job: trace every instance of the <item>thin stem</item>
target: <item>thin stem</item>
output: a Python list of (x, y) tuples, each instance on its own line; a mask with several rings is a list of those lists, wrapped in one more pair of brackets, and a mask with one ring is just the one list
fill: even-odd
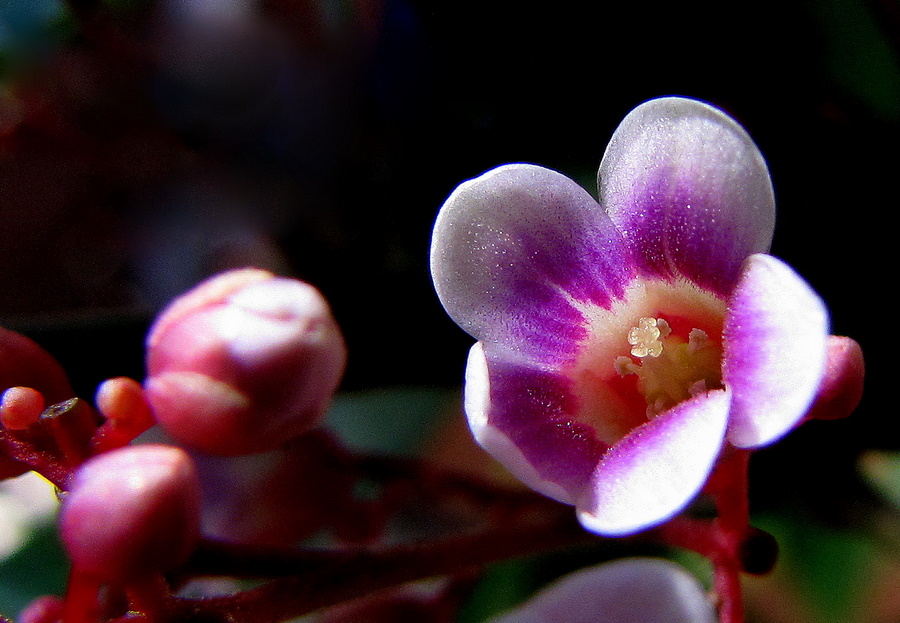
[(557, 506), (551, 510), (549, 506), (546, 513), (488, 529), (474, 535), (445, 538), (439, 541), (396, 547), (378, 551), (335, 552), (329, 561), (321, 560), (310, 568), (294, 575), (274, 580), (260, 587), (230, 596), (199, 600), (173, 598), (169, 604), (169, 621), (186, 621), (227, 616), (234, 623), (266, 623), (293, 618), (312, 611), (365, 595), (377, 590), (425, 578), (456, 573), (461, 570), (524, 555), (599, 542), (599, 538), (586, 532), (574, 519), (570, 508)]
[(32, 443), (19, 438), (0, 427), (0, 452), (4, 453), (11, 458), (25, 464), (59, 488), (65, 490), (71, 477), (71, 469), (59, 461), (51, 453), (37, 449)]
[(710, 557), (714, 567), (714, 585), (721, 602), (719, 614), (721, 623), (744, 623), (744, 617), (740, 577), (743, 570), (741, 550), (750, 530), (749, 522), (748, 473), (750, 451), (734, 450), (717, 468), (711, 487), (711, 491), (715, 499), (718, 511), (718, 517), (715, 524), (717, 529), (718, 553)]
[(102, 584), (96, 577), (73, 569), (69, 577), (63, 613), (63, 623), (97, 623), (99, 619), (99, 592)]

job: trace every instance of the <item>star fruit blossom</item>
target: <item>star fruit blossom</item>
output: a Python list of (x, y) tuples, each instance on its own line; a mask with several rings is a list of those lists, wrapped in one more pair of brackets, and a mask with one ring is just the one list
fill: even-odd
[(801, 420), (816, 396), (827, 362), (828, 316), (822, 301), (788, 265), (767, 254), (773, 232), (775, 211), (770, 177), (762, 155), (742, 127), (718, 109), (694, 100), (673, 97), (651, 100), (632, 110), (615, 132), (598, 169), (599, 203), (568, 177), (530, 164), (503, 165), (457, 187), (436, 217), (430, 267), (439, 298), (454, 321), (479, 341), (471, 349), (466, 372), (464, 406), (475, 440), (527, 485), (550, 497), (576, 507), (579, 520), (589, 530), (606, 535), (626, 535), (656, 525), (679, 513), (701, 490), (721, 453), (730, 446), (750, 450), (776, 441)]

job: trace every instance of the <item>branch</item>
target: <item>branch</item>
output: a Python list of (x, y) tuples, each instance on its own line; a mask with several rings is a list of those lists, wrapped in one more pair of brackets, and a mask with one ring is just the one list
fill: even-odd
[(570, 508), (548, 502), (544, 511), (471, 535), (457, 536), (426, 543), (398, 546), (379, 550), (303, 551), (293, 554), (253, 553), (228, 546), (215, 547), (208, 543), (188, 565), (196, 572), (219, 572), (246, 577), (249, 570), (262, 571), (271, 563), (274, 574), (285, 570), (292, 564), (302, 569), (299, 573), (271, 581), (263, 586), (227, 596), (202, 599), (171, 598), (166, 606), (164, 620), (172, 622), (229, 620), (233, 623), (268, 623), (292, 618), (382, 589), (425, 578), (457, 573), (470, 568), (525, 555), (556, 550), (578, 545), (598, 544), (602, 539), (585, 531), (576, 521)]

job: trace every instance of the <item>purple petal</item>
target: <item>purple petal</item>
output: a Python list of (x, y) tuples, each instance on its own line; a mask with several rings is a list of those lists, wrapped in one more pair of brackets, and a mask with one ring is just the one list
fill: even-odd
[(714, 623), (718, 620), (715, 610), (697, 579), (680, 566), (666, 560), (647, 558), (633, 558), (614, 561), (572, 573), (546, 588), (519, 608), (496, 619), (492, 623), (655, 623)]
[(633, 431), (613, 447), (603, 458), (592, 476), (593, 482), (584, 499), (577, 501), (579, 521), (590, 531), (609, 536), (629, 534), (662, 522), (683, 509), (704, 485), (721, 448), (728, 418), (730, 396), (728, 390), (714, 390), (681, 403)]
[(516, 350), (520, 357), (555, 365), (571, 360), (576, 342), (584, 337), (583, 316), (574, 303), (592, 303), (607, 309), (623, 292), (633, 273), (619, 232), (593, 198), (573, 181), (556, 172), (532, 165), (519, 164), (500, 167), (459, 186), (443, 205), (435, 224), (431, 254), (431, 269), (438, 295), (450, 315), (462, 328), (481, 341), (503, 343)]
[(588, 482), (591, 474), (606, 447), (596, 440), (593, 429), (577, 420), (577, 402), (571, 392), (568, 379), (561, 375), (495, 359), (484, 351), (491, 346), (478, 342), (471, 349), (466, 373), (465, 394), (465, 409), (470, 427), (477, 442), (521, 481), (535, 490), (565, 503), (572, 503)]
[(614, 134), (601, 163), (598, 180), (600, 201), (624, 235), (644, 276), (668, 278), (681, 275), (724, 297), (738, 279), (743, 261), (750, 254), (768, 250), (774, 228), (774, 198), (767, 167), (758, 149), (747, 134), (733, 119), (707, 104), (684, 98), (662, 98), (649, 101), (634, 109), (622, 122)]
[(822, 379), (827, 356), (828, 316), (823, 302), (803, 279), (784, 263), (770, 255), (758, 254), (748, 258), (742, 277), (731, 298), (724, 328), (723, 375), (724, 383), (734, 394), (728, 437), (730, 442), (739, 447), (755, 447), (771, 443), (791, 429), (809, 409)]

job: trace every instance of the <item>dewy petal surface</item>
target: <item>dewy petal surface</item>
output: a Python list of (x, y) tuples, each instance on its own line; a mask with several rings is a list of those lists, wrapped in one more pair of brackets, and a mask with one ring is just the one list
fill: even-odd
[(685, 401), (636, 429), (609, 450), (600, 462), (592, 477), (592, 482), (583, 499), (577, 502), (579, 520), (587, 529), (600, 534), (612, 536), (632, 533), (667, 519), (682, 509), (701, 489), (721, 449), (728, 420), (730, 393), (726, 390), (714, 390)]
[(598, 178), (600, 202), (623, 233), (643, 275), (666, 278), (681, 275), (703, 287), (725, 296), (737, 281), (743, 260), (752, 253), (767, 251), (773, 234), (775, 208), (773, 192), (766, 164), (752, 140), (739, 124), (720, 111), (700, 101), (673, 97), (652, 100), (637, 107), (624, 119), (614, 134), (601, 163)]
[(575, 182), (556, 172), (533, 165), (520, 164), (500, 167), (459, 186), (445, 203), (438, 216), (432, 240), (431, 268), (436, 290), (446, 310), (462, 328), (481, 341), (502, 344), (522, 359), (556, 366), (572, 359), (577, 342), (584, 337), (583, 315), (572, 302), (589, 303), (606, 308), (621, 294), (633, 275), (632, 264), (625, 251), (622, 237), (596, 201)]
[(791, 429), (806, 413), (815, 396), (821, 381), (827, 356), (828, 330), (828, 317), (825, 305), (807, 283), (786, 264), (769, 255), (757, 254), (748, 258), (742, 277), (731, 298), (724, 329), (723, 376), (725, 384), (733, 393), (728, 439), (735, 446), (749, 448), (771, 443)]

